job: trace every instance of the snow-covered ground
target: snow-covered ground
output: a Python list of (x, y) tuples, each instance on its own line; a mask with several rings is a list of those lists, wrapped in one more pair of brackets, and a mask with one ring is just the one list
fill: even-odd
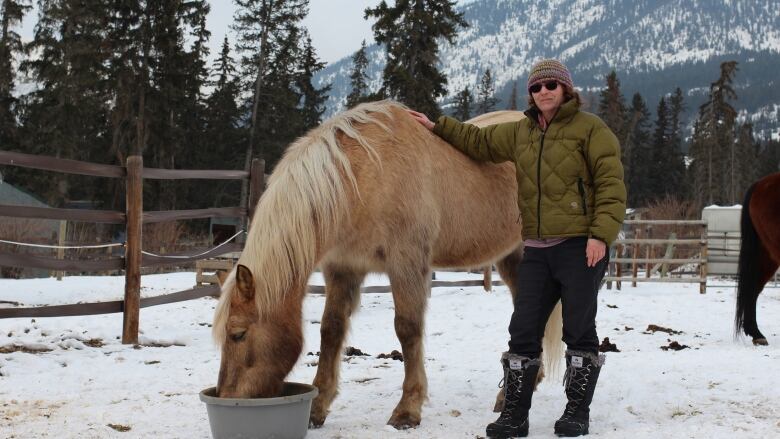
[[(771, 287), (759, 299), (759, 324), (771, 344), (767, 347), (755, 347), (748, 341), (733, 338), (734, 283), (712, 279), (706, 295), (700, 295), (697, 284), (640, 284), (635, 288), (625, 284), (622, 291), (601, 290), (598, 331), (621, 351), (609, 354), (591, 410), (591, 436), (609, 438), (761, 438), (780, 437), (780, 288)], [(220, 355), (212, 343), (210, 329), (215, 299), (205, 299), (141, 309), (141, 347), (120, 345), (121, 314), (82, 317), (0, 320), (0, 352), (23, 348), (27, 350), (0, 354), (0, 438), (209, 438), (210, 434), (205, 407), (198, 399), (197, 392), (216, 383)], [(400, 432), (384, 425), (401, 394), (402, 362), (375, 358), (400, 347), (393, 330), (393, 308), (390, 294), (364, 294), (347, 343), (371, 356), (351, 357), (342, 362), (342, 390), (323, 429), (309, 431), (308, 438), (476, 438), (484, 435), (484, 426), (496, 417), (491, 411), (501, 375), (498, 359), (505, 345), (511, 305), (507, 288), (497, 286), (491, 294), (476, 288), (435, 288), (429, 303), (425, 340), (429, 393), (420, 428)], [(68, 277), (63, 280), (0, 280), (0, 300), (33, 305), (121, 299), (123, 278)], [(552, 428), (565, 403), (559, 376), (542, 384), (534, 397), (530, 433), (531, 437), (553, 437)], [(306, 347), (289, 380), (311, 382), (316, 358), (305, 353), (319, 351), (319, 321), (324, 303), (323, 296), (310, 295), (305, 302)], [(194, 272), (143, 277), (144, 296), (188, 289), (194, 284)], [(682, 332), (676, 335), (645, 331), (652, 324)], [(479, 278), (465, 273), (439, 273), (438, 278)], [(691, 347), (678, 351), (660, 349), (673, 341)], [(383, 278), (373, 277), (368, 283), (383, 284)]]

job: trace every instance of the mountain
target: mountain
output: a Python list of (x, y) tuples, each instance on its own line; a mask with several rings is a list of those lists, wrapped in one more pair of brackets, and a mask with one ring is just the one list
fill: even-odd
[[(522, 94), (530, 65), (542, 58), (559, 58), (570, 68), (576, 85), (592, 104), (604, 83), (604, 77), (613, 69), (617, 71), (627, 103), (635, 92), (641, 93), (652, 110), (661, 98), (679, 87), (685, 92), (688, 119), (694, 119), (709, 89), (710, 83), (718, 79), (720, 62), (734, 60), (739, 63), (735, 84), (738, 100), (732, 104), (740, 111), (740, 119), (753, 121), (758, 135), (764, 138), (780, 136), (778, 117), (780, 94), (777, 73), (780, 69), (780, 0), (478, 0), (460, 7), (470, 27), (461, 31), (454, 45), (442, 44), (440, 53), (441, 67), (448, 77), (449, 96), (441, 102), (446, 113), (450, 98), (466, 86), (474, 88), (485, 69), (490, 68), (496, 80), (496, 90), (502, 101), (498, 106), (504, 109), (514, 81)], [(342, 110), (345, 97), (350, 92), (349, 75), (352, 65), (351, 58), (345, 58), (325, 68), (315, 79), (319, 85), (333, 84), (327, 114)], [(382, 47), (372, 46), (367, 49), (371, 91), (380, 88), (385, 55)]]

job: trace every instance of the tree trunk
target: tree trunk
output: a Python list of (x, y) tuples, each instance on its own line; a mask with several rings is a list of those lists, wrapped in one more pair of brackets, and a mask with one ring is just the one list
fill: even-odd
[[(268, 31), (268, 23), (266, 22), (263, 27), (261, 38), (261, 43), (258, 68), (254, 91), (252, 112), (250, 125), (249, 142), (245, 154), (244, 170), (248, 172), (251, 170), (251, 166), (255, 141), (257, 133), (258, 110), (260, 97), (260, 92), (262, 88), (267, 59)], [(246, 206), (248, 201), (249, 191), (249, 181), (245, 179), (242, 183), (240, 206)], [(264, 159), (263, 145), (259, 144), (257, 157), (262, 160)], [(272, 10), (274, 5), (273, 0), (269, 0), (268, 11)]]

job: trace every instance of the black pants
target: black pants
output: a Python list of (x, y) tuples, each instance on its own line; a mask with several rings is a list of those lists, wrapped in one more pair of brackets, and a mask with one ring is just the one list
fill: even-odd
[(563, 339), (568, 349), (597, 353), (599, 342), (596, 330), (597, 299), (598, 291), (608, 263), (609, 255), (608, 248), (604, 258), (593, 267), (587, 267), (586, 250), (587, 237), (570, 238), (555, 246), (544, 248), (525, 247), (524, 257), (517, 270), (519, 290), (514, 302), (514, 308), (509, 327), (510, 338), (509, 345), (510, 352), (532, 358), (538, 357), (542, 350), (541, 342), (547, 318), (560, 298), (562, 305), (563, 329)]

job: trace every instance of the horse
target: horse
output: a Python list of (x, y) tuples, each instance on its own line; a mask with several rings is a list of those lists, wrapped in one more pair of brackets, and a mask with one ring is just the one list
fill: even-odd
[(756, 182), (747, 190), (741, 212), (741, 243), (738, 262), (737, 291), (735, 326), (735, 332), (738, 336), (741, 330), (752, 339), (754, 345), (768, 345), (768, 341), (758, 328), (756, 317), (756, 305), (758, 296), (780, 265), (780, 172), (767, 176)]
[[(395, 308), (394, 328), (402, 348), (404, 371), (402, 394), (387, 423), (398, 429), (417, 427), (421, 420), (421, 407), (427, 396), (427, 380), (423, 362), (424, 319), (433, 267), (478, 267), (493, 263), (514, 297), (519, 287), (516, 274), (522, 257), (521, 227), (514, 164), (476, 163), (413, 120), (401, 103), (385, 101), (365, 103), (332, 117), (291, 144), (276, 167), (255, 210), (243, 252), (222, 286), (213, 324), (214, 341), (222, 348), (216, 396), (228, 398), (252, 398), (280, 396), (285, 378), (299, 358), (302, 348), (302, 303), (310, 274), (319, 266), (326, 282), (326, 300), (321, 321), (321, 342), (319, 362), (313, 384), (320, 390), (311, 407), (310, 427), (322, 427), (337, 392), (341, 354), (351, 315), (359, 308), (361, 282), (369, 271), (388, 274)], [(548, 368), (562, 357), (560, 304), (548, 319), (543, 342), (544, 359)], [(521, 117), (519, 112), (503, 112), (474, 121), (482, 125)]]

